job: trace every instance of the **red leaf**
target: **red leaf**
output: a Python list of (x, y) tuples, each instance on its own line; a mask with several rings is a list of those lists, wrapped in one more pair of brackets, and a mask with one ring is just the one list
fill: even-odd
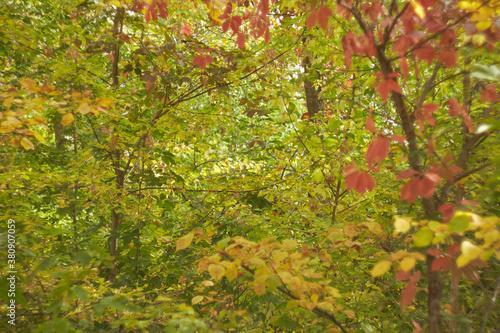
[(435, 50), (428, 42), (424, 44), (419, 48), (415, 50), (414, 51), (414, 52), (418, 59), (422, 61), (426, 61), (429, 64), (431, 64), (435, 58)]
[(474, 132), (474, 127), (472, 123), (471, 119), (465, 107), (461, 107), (460, 112), (461, 110), (461, 115), (464, 122), (470, 132)]
[(342, 39), (341, 43), (344, 51), (344, 61), (346, 68), (350, 68), (352, 61), (352, 48), (351, 44), (353, 37), (354, 39), (354, 35), (352, 32), (348, 32)]
[(420, 179), (419, 184), (418, 193), (421, 197), (426, 198), (430, 198), (435, 191), (435, 187), (433, 181), (426, 177)]
[(443, 219), (446, 224), (449, 220), (450, 220), (454, 213), (454, 208), (452, 204), (451, 203), (447, 203), (440, 206), (437, 211), (443, 213)]
[(419, 179), (417, 178), (413, 178), (405, 184), (402, 188), (401, 190), (400, 197), (401, 201), (405, 200), (411, 203), (415, 202), (418, 196), (417, 187), (418, 187)]
[(432, 248), (427, 251), (428, 254), (434, 257), (438, 257), (442, 255), (443, 254), (439, 249), (435, 248)]
[(366, 129), (373, 133), (377, 132), (376, 131), (374, 119), (370, 117), (370, 118), (367, 119), (366, 125)]
[(422, 106), (423, 116), (426, 121), (432, 126), (434, 126), (436, 125), (435, 120), (431, 114), (439, 109), (439, 107), (437, 104), (433, 103), (430, 104), (427, 104)]
[(337, 4), (337, 13), (341, 16), (342, 16), (347, 20), (349, 20), (351, 16), (351, 12), (344, 6), (339, 4)]
[(431, 267), (431, 271), (436, 271), (440, 269), (444, 269), (451, 261), (451, 258), (447, 257), (441, 257), (439, 258), (435, 258), (432, 263)]
[(266, 43), (269, 42), (270, 38), (270, 32), (269, 27), (266, 27), (265, 35), (264, 38)]
[(460, 248), (460, 244), (455, 244), (451, 245), (447, 250), (447, 253), (451, 255), (453, 255), (457, 253), (458, 252)]
[(421, 271), (416, 271), (415, 274), (413, 274), (410, 278), (410, 282), (414, 282), (415, 283), (419, 281), (421, 277), (422, 274)]
[(438, 56), (438, 61), (442, 63), (443, 63), (446, 68), (450, 68), (456, 66), (458, 58), (458, 54), (453, 50), (440, 50)]
[(459, 105), (457, 100), (454, 98), (453, 98), (448, 101), (449, 113), (449, 115), (453, 117), (458, 116), (461, 112), (461, 105)]
[(424, 177), (428, 178), (430, 180), (434, 183), (441, 183), (442, 179), (441, 178), (438, 174), (429, 171), (424, 174)]
[(465, 199), (467, 200), (462, 200), (458, 203), (463, 204), (470, 205), (475, 207), (479, 207), (480, 206), (478, 202), (470, 200)]
[(408, 50), (410, 46), (410, 41), (406, 36), (402, 36), (394, 43), (393, 48), (393, 50), (401, 57), (403, 57)]
[(406, 286), (401, 295), (400, 301), (400, 305), (401, 309), (403, 309), (405, 304), (406, 305), (410, 305), (413, 301), (414, 297), (416, 293), (416, 287), (414, 282), (409, 282)]
[(220, 20), (225, 20), (229, 18), (229, 16), (232, 12), (232, 3), (233, 2), (229, 1), (228, 2), (225, 9), (224, 13), (217, 18)]
[(242, 20), (241, 16), (236, 15), (231, 18), (231, 28), (233, 31), (233, 33), (237, 33), (242, 22)]
[(346, 187), (349, 191), (353, 189), (361, 194), (365, 194), (366, 190), (371, 191), (375, 188), (375, 182), (373, 178), (369, 173), (365, 173), (359, 172), (355, 166), (351, 165), (346, 167), (344, 173), (345, 177), (345, 181)]
[(183, 27), (181, 29), (181, 33), (183, 33), (187, 35), (191, 35), (191, 32), (192, 28), (186, 23), (188, 22), (185, 22)]
[(237, 38), (236, 43), (241, 50), (244, 50), (245, 48), (245, 37), (243, 33), (239, 32), (237, 35)]
[(226, 33), (227, 32), (229, 28), (231, 23), (230, 19), (228, 19), (224, 21), (222, 25), (223, 34), (224, 33)]
[(401, 144), (404, 144), (405, 140), (405, 137), (400, 135), (391, 135), (391, 138), (392, 140), (397, 142)]
[(380, 82), (376, 89), (379, 93), (384, 101), (388, 101), (387, 100), (389, 96), (390, 92), (394, 92), (401, 93), (401, 90), (397, 82), (391, 79), (385, 79)]
[(379, 136), (374, 139), (371, 143), (368, 148), (366, 157), (368, 165), (372, 165), (375, 162), (380, 162), (384, 160), (387, 156), (390, 145), (390, 139), (383, 137)]
[(328, 23), (329, 17), (331, 17), (333, 13), (332, 14), (332, 10), (328, 7), (324, 5), (321, 5), (319, 9), (318, 18), (318, 23), (323, 30), (327, 30)]
[(497, 86), (493, 84), (490, 84), (486, 86), (481, 95), (481, 101), (486, 102), (490, 101), (491, 102), (497, 102), (498, 100), (498, 94), (496, 90), (497, 88)]
[(398, 271), (395, 276), (398, 282), (399, 281), (403, 281), (409, 279), (411, 275), (411, 271), (409, 271), (407, 272), (401, 269), (401, 270)]
[(402, 77), (406, 80), (407, 77), (409, 72), (409, 66), (406, 57), (400, 57), (402, 58), (398, 58), (398, 63), (400, 67), (402, 75)]
[(310, 30), (315, 26), (318, 21), (319, 16), (319, 12), (316, 10), (312, 10), (306, 20), (306, 24), (309, 30)]
[(404, 171), (403, 171), (399, 173), (398, 174), (396, 178), (398, 180), (403, 180), (414, 176), (420, 174), (419, 172), (413, 169), (409, 169)]

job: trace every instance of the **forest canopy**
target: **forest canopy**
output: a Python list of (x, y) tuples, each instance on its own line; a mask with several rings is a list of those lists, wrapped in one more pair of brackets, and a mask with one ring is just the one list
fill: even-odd
[(20, 332), (498, 332), (500, 285), (500, 157), (499, 153), (500, 1), (400, 0), (189, 0), (4, 0), (0, 6), (0, 183), (2, 278), (0, 285), (1, 331)]

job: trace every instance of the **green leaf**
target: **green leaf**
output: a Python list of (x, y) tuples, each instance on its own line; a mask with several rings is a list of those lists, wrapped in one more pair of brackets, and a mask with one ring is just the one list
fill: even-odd
[(413, 238), (414, 245), (418, 247), (423, 247), (427, 246), (431, 243), (433, 236), (433, 232), (426, 228), (418, 231)]
[(467, 230), (468, 226), (469, 226), (470, 218), (469, 216), (461, 212), (458, 212), (450, 221), (448, 224), (449, 226), (449, 230), (452, 232), (461, 233)]

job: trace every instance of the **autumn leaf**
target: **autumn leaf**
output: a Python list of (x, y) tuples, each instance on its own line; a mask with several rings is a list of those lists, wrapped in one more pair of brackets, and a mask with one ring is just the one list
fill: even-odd
[(34, 80), (33, 80), (29, 78), (24, 78), (20, 80), (19, 83), (27, 92), (32, 93), (37, 92), (38, 90), (37, 86)]
[(306, 24), (309, 30), (310, 30), (315, 26), (318, 21), (319, 12), (315, 9), (311, 11), (306, 20)]
[(413, 240), (415, 246), (419, 247), (423, 247), (427, 246), (431, 243), (433, 236), (433, 232), (426, 228), (420, 230), (414, 235)]
[(222, 278), (225, 274), (225, 269), (223, 266), (216, 264), (210, 264), (208, 267), (208, 271), (210, 275), (216, 282), (222, 279)]
[(194, 234), (195, 233), (191, 232), (182, 237), (177, 240), (176, 248), (176, 252), (177, 252), (186, 248), (189, 247), (193, 240)]
[(375, 186), (375, 181), (373, 177), (369, 173), (363, 172), (359, 172), (355, 166), (349, 166), (345, 168), (344, 176), (345, 174), (345, 181), (346, 187), (349, 191), (353, 189), (360, 193), (360, 194), (364, 194), (367, 190), (372, 191)]
[(458, 104), (458, 101), (454, 98), (453, 98), (448, 101), (449, 113), (449, 115), (453, 117), (460, 115), (462, 106)]
[(435, 258), (432, 262), (431, 269), (432, 271), (436, 271), (442, 269), (444, 269), (450, 262), (451, 264), (452, 259), (448, 257), (438, 257), (440, 258)]
[(410, 305), (412, 303), (416, 293), (416, 283), (411, 281), (407, 283), (407, 284), (401, 295), (400, 300), (400, 305), (401, 309), (403, 309), (405, 304), (406, 305)]
[(382, 261), (377, 263), (373, 268), (371, 272), (372, 277), (376, 277), (380, 276), (384, 274), (391, 268), (392, 264), (390, 261), (384, 260)]
[(438, 61), (442, 63), (443, 63), (446, 68), (451, 68), (456, 66), (458, 58), (458, 54), (452, 49), (450, 50), (440, 50), (438, 54)]
[(373, 118), (371, 117), (370, 116), (367, 120), (366, 125), (366, 129), (373, 133), (376, 133), (375, 123)]
[(321, 5), (318, 12), (318, 23), (321, 28), (326, 31), (327, 30), (329, 17), (331, 17), (333, 14), (331, 9), (325, 5)]
[(21, 146), (26, 150), (34, 150), (35, 148), (33, 144), (28, 138), (24, 137), (23, 137), (20, 142)]
[(80, 114), (85, 115), (91, 112), (92, 112), (92, 110), (88, 104), (89, 103), (84, 103), (80, 104), (77, 110)]
[(385, 102), (388, 98), (391, 92), (402, 93), (401, 89), (397, 82), (395, 80), (391, 79), (383, 79), (378, 85), (376, 89), (376, 90), (380, 95)]
[(243, 33), (239, 32), (237, 35), (237, 38), (236, 43), (238, 47), (242, 50), (246, 49), (245, 48), (245, 35)]
[(183, 33), (189, 36), (192, 34), (192, 28), (186, 23), (188, 22), (184, 22), (184, 24), (182, 28), (181, 29), (181, 33)]
[(68, 113), (64, 115), (62, 119), (61, 124), (64, 126), (70, 125), (75, 119), (72, 113)]
[(411, 224), (409, 218), (399, 217), (400, 216), (395, 216), (394, 225), (395, 232), (394, 230), (394, 232), (396, 235), (401, 233), (405, 233), (409, 231), (411, 227)]
[(405, 257), (400, 263), (400, 267), (402, 270), (407, 272), (414, 268), (414, 267), (416, 263), (416, 259), (412, 257)]
[(486, 102), (496, 102), (499, 100), (497, 90), (497, 86), (493, 84), (488, 84), (481, 94), (481, 101)]
[(390, 140), (387, 138), (381, 136), (377, 136), (371, 143), (368, 148), (366, 158), (368, 165), (373, 165), (374, 162), (380, 162), (384, 160), (387, 156), (390, 145)]
[(196, 297), (192, 298), (191, 303), (193, 305), (199, 304), (202, 300), (203, 302), (204, 296), (194, 296)]

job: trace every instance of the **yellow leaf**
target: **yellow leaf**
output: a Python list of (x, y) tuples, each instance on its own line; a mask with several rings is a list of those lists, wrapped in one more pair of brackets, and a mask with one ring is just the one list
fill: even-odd
[(376, 264), (373, 268), (371, 273), (372, 277), (377, 277), (382, 275), (386, 273), (391, 267), (392, 263), (388, 261), (384, 260)]
[(422, 19), (425, 17), (425, 10), (423, 6), (417, 1), (415, 0), (413, 0), (411, 1), (414, 8), (415, 13)]
[(202, 296), (195, 296), (192, 300), (191, 302), (193, 306), (194, 305), (198, 304), (205, 298)]
[(21, 140), (20, 144), (22, 145), (25, 150), (34, 150), (34, 146), (32, 142), (28, 139), (25, 137), (24, 136)]
[(177, 252), (186, 248), (191, 244), (194, 236), (195, 235), (191, 232), (186, 235), (182, 237), (177, 240), (176, 248), (176, 252)]
[(344, 310), (343, 312), (351, 319), (355, 319), (355, 317), (356, 317), (354, 312), (351, 310)]
[(81, 104), (80, 104), (77, 110), (77, 112), (82, 113), (80, 114), (85, 115), (93, 111), (91, 110), (90, 106), (86, 103), (83, 103)]
[(468, 259), (471, 260), (475, 259), (481, 254), (482, 250), (477, 246), (469, 241), (468, 242), (467, 240), (462, 242), (461, 247), (461, 251), (463, 256)]
[(72, 113), (68, 113), (63, 116), (61, 123), (64, 126), (66, 126), (72, 123), (74, 120), (75, 119)]
[(230, 265), (226, 265), (226, 270), (225, 274), (227, 279), (230, 281), (231, 281), (237, 278), (238, 273), (236, 265), (233, 263), (228, 264)]
[(111, 0), (110, 3), (111, 4), (119, 8), (123, 7), (122, 6), (120, 2), (116, 0)]
[(341, 297), (341, 295), (337, 288), (336, 288), (329, 286), (325, 286), (324, 288), (332, 297), (336, 298)]
[(44, 144), (46, 143), (46, 142), (43, 136), (41, 136), (38, 132), (34, 131), (31, 131), (31, 134), (40, 142)]
[(401, 233), (405, 233), (409, 231), (411, 227), (410, 221), (408, 218), (404, 218), (396, 216), (395, 215), (394, 226), (395, 230), (394, 232), (396, 235)]
[(37, 90), (37, 89), (35, 81), (29, 78), (22, 78), (19, 83), (26, 91), (31, 92), (36, 92)]
[(486, 30), (491, 27), (492, 22), (490, 21), (482, 21), (484, 22), (480, 22), (476, 25), (478, 30), (481, 31)]
[(287, 239), (283, 241), (283, 245), (284, 249), (288, 250), (297, 247), (298, 243), (296, 242), (298, 241)]
[(325, 262), (330, 262), (331, 264), (332, 260), (331, 255), (329, 253), (325, 252), (320, 252), (320, 254), (319, 255), (321, 260)]
[(467, 263), (471, 261), (471, 260), (467, 258), (463, 255), (460, 255), (457, 260), (456, 263), (457, 267), (459, 268), (465, 266)]
[(406, 272), (410, 271), (415, 265), (416, 264), (416, 260), (414, 258), (410, 257), (405, 257), (400, 263), (400, 268)]
[(264, 283), (265, 282), (261, 280), (263, 279), (259, 279), (259, 280), (254, 281), (253, 286), (254, 292), (259, 296), (263, 295), (265, 292), (266, 287)]
[(99, 98), (97, 101), (98, 105), (104, 108), (108, 108), (113, 104), (113, 100), (109, 98)]
[(223, 266), (215, 264), (210, 264), (208, 267), (208, 271), (210, 275), (215, 281), (219, 281), (223, 277), (225, 273), (225, 269)]
[(214, 284), (213, 281), (207, 280), (203, 281), (202, 280), (201, 284), (206, 287), (210, 287), (215, 285)]

